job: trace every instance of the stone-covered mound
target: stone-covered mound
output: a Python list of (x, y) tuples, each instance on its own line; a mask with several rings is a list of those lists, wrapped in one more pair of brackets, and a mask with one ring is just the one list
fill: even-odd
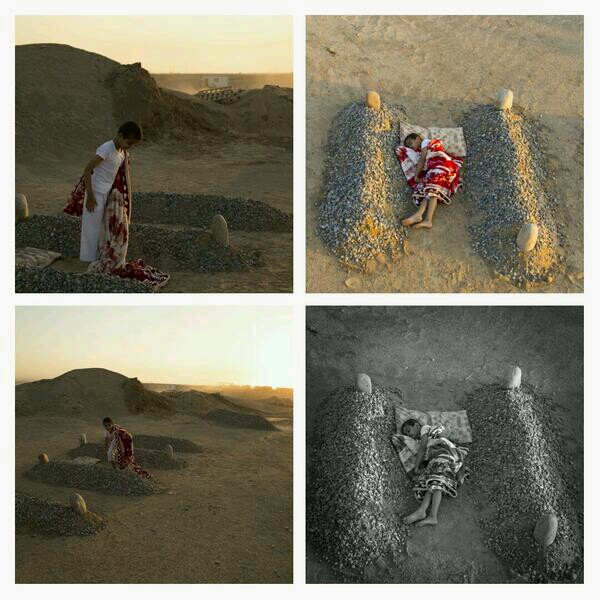
[(201, 228), (210, 228), (213, 217), (217, 214), (221, 214), (227, 222), (228, 228), (232, 230), (253, 231), (293, 232), (293, 216), (260, 201), (242, 198), (230, 198), (214, 195), (202, 195), (178, 194), (163, 192), (137, 192), (135, 196), (135, 221), (146, 223), (159, 223), (177, 225), (185, 224), (189, 226)]
[(407, 201), (402, 200), (404, 177), (394, 152), (395, 146), (398, 142), (398, 124), (406, 119), (403, 107), (383, 105), (379, 111), (369, 108), (362, 102), (353, 102), (342, 109), (335, 118), (330, 131), (326, 153), (324, 197), (319, 210), (319, 231), (326, 245), (344, 262), (364, 268), (370, 260), (375, 260), (378, 254), (390, 254), (394, 259), (402, 248), (405, 236), (405, 228), (401, 225), (400, 212), (408, 206)]
[(59, 271), (50, 267), (26, 267), (20, 266), (15, 268), (15, 293), (153, 293), (154, 291), (151, 287), (133, 279), (127, 279), (96, 273), (72, 273)]
[(325, 399), (315, 420), (315, 429), (310, 449), (307, 497), (307, 536), (319, 554), (337, 571), (363, 578), (382, 560), (389, 564), (398, 561), (408, 535), (408, 527), (402, 524), (402, 516), (414, 502), (406, 485), (406, 477), (389, 438), (395, 429), (393, 407), (386, 394), (381, 388), (375, 387), (371, 395), (364, 394), (351, 387), (336, 390)]
[(223, 409), (215, 409), (208, 412), (205, 419), (219, 426), (226, 427), (272, 431), (279, 430), (272, 423), (262, 416), (255, 414), (234, 411)]
[(160, 491), (155, 481), (143, 478), (130, 471), (115, 469), (108, 465), (75, 464), (67, 461), (52, 461), (46, 464), (37, 464), (26, 472), (26, 476), (33, 480), (48, 484), (71, 487), (79, 489), (91, 489), (117, 495), (133, 495), (138, 496), (149, 495)]
[(68, 505), (33, 497), (17, 492), (15, 496), (15, 519), (16, 533), (39, 533), (50, 536), (67, 536), (78, 535), (83, 536), (95, 534), (106, 526), (105, 522), (102, 518), (88, 510), (85, 516), (80, 516)]
[[(133, 259), (141, 258), (147, 263), (166, 270), (178, 268), (203, 272), (228, 271), (246, 271), (259, 260), (256, 252), (249, 252), (231, 247), (226, 248), (216, 243), (208, 232), (191, 229), (176, 230), (149, 225), (133, 223), (130, 227), (130, 237), (127, 255)], [(68, 257), (79, 257), (81, 219), (65, 214), (57, 216), (41, 215), (33, 215), (28, 219), (15, 225), (16, 247), (35, 247), (56, 251)]]
[[(522, 579), (532, 582), (564, 582), (581, 580), (583, 555), (582, 517), (575, 508), (565, 479), (566, 469), (560, 438), (552, 422), (547, 403), (526, 386), (511, 391), (502, 389), (497, 385), (489, 385), (481, 388), (468, 397), (466, 406), (473, 432), (473, 442), (470, 453), (471, 480), (481, 499), (481, 508), (486, 516), (480, 521), (490, 548)], [(535, 541), (533, 533), (536, 523), (541, 516), (550, 512), (557, 516), (558, 528), (554, 542), (544, 549)]]
[[(178, 470), (185, 468), (186, 464), (185, 460), (177, 457), (170, 458), (165, 451), (136, 448), (136, 437), (134, 437), (134, 450), (136, 462), (141, 466), (148, 469)], [(98, 443), (86, 443), (77, 448), (71, 449), (67, 452), (70, 458), (84, 457), (90, 457), (104, 460), (105, 458), (103, 445)]]
[[(476, 222), (470, 227), (474, 248), (501, 274), (508, 277), (516, 284), (552, 280), (560, 267), (559, 233), (553, 216), (551, 203), (556, 201), (543, 186), (547, 176), (536, 124), (527, 117), (511, 110), (501, 111), (490, 105), (475, 107), (463, 117), (462, 124), (470, 158), (464, 174), (466, 190), (474, 196), (479, 215)], [(517, 246), (516, 240), (519, 230), (526, 223), (536, 223), (539, 230), (537, 243), (533, 249), (524, 254)]]
[(136, 449), (141, 448), (145, 448), (157, 450), (164, 450), (167, 445), (172, 445), (174, 452), (201, 453), (203, 449), (195, 443), (187, 439), (164, 436), (136, 434), (134, 438), (134, 442)]

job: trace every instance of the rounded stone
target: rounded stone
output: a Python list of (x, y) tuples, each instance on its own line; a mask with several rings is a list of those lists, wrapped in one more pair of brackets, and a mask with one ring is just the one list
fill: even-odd
[(79, 445), (82, 446), (86, 444), (87, 444), (87, 437), (85, 433), (81, 433), (79, 437)]
[(28, 203), (25, 194), (16, 194), (15, 199), (16, 201), (15, 210), (16, 224), (27, 219), (29, 215)]
[(39, 464), (48, 464), (49, 462), (49, 458), (47, 454), (46, 453), (42, 453), (38, 456), (38, 460)]
[(515, 389), (521, 386), (521, 378), (522, 374), (521, 370), (518, 366), (514, 365), (510, 365), (506, 367), (503, 378), (502, 387), (505, 389)]
[(372, 386), (370, 377), (366, 374), (362, 373), (358, 373), (356, 376), (356, 387), (358, 391), (371, 395), (372, 391)]
[(381, 106), (381, 102), (379, 94), (375, 91), (368, 91), (366, 97), (366, 106), (376, 110), (380, 110)]
[(517, 236), (516, 242), (519, 249), (523, 252), (527, 252), (533, 249), (537, 242), (539, 229), (537, 223), (526, 223), (521, 228)]
[(214, 240), (221, 245), (225, 247), (229, 247), (229, 236), (227, 223), (225, 219), (222, 215), (218, 214), (213, 217), (211, 228), (211, 233)]
[(496, 107), (500, 110), (511, 110), (513, 103), (513, 94), (512, 90), (506, 89), (501, 89), (498, 94), (496, 102)]
[(173, 459), (174, 457), (174, 450), (172, 445), (168, 444), (167, 444), (165, 448), (165, 452), (167, 456), (169, 459)]
[(76, 493), (72, 493), (69, 499), (69, 502), (71, 507), (75, 512), (81, 516), (85, 516), (87, 512), (87, 507), (85, 502), (81, 495)]
[(554, 513), (550, 512), (541, 516), (536, 523), (534, 530), (534, 538), (541, 546), (546, 547), (551, 545), (554, 541), (556, 536), (558, 525), (558, 521), (557, 517)]

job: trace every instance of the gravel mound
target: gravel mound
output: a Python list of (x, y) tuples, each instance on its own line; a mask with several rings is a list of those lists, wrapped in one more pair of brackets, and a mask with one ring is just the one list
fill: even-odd
[(307, 493), (307, 535), (320, 555), (337, 571), (362, 578), (380, 561), (397, 561), (408, 537), (409, 528), (402, 524), (402, 515), (414, 504), (399, 460), (390, 441), (390, 436), (395, 431), (393, 407), (386, 392), (376, 386), (371, 395), (362, 394), (350, 386), (333, 392), (323, 403), (315, 422), (315, 431), (310, 448), (309, 477)]
[[(560, 235), (552, 213), (552, 204), (556, 202), (555, 198), (546, 194), (543, 183), (546, 178), (545, 162), (539, 148), (537, 125), (526, 117), (511, 111), (500, 111), (489, 105), (475, 107), (463, 117), (462, 125), (469, 154), (468, 164), (464, 174), (465, 187), (474, 196), (480, 219), (470, 227), (474, 249), (494, 266), (498, 273), (508, 277), (516, 284), (522, 285), (526, 283), (552, 280), (560, 266), (559, 241)], [(537, 245), (525, 256), (516, 245), (516, 237), (522, 225), (529, 222), (537, 223), (539, 230)]]
[[(487, 516), (480, 521), (489, 547), (524, 580), (532, 582), (564, 582), (580, 579), (582, 575), (582, 516), (575, 510), (566, 479), (566, 467), (558, 435), (551, 420), (546, 402), (527, 387), (504, 391), (497, 385), (487, 385), (467, 397), (466, 406), (473, 431), (473, 442), (470, 453), (471, 481), (481, 495), (482, 509)], [(558, 530), (554, 543), (543, 550), (534, 540), (533, 531), (539, 517), (551, 510), (558, 517)]]
[(149, 495), (160, 491), (155, 482), (142, 478), (131, 471), (119, 470), (107, 465), (84, 465), (76, 464), (66, 461), (52, 461), (47, 464), (37, 464), (26, 472), (26, 476), (33, 480), (48, 484), (64, 486), (82, 489), (93, 489), (117, 495)]
[(259, 415), (237, 412), (224, 409), (213, 409), (204, 418), (219, 426), (226, 427), (249, 429), (272, 431), (279, 430), (274, 425), (265, 418)]
[(394, 149), (398, 142), (398, 124), (407, 119), (403, 107), (382, 104), (381, 110), (377, 111), (366, 107), (363, 102), (353, 102), (341, 110), (335, 118), (330, 131), (326, 153), (324, 200), (320, 206), (318, 230), (325, 243), (343, 262), (363, 268), (380, 254), (388, 254), (395, 258), (401, 249), (406, 235), (400, 218), (409, 206), (409, 194), (401, 168), (395, 156)]
[[(140, 449), (136, 447), (135, 441), (137, 441), (137, 436), (134, 441), (135, 453), (136, 462), (142, 467), (150, 469), (180, 470), (186, 466), (186, 461), (177, 457), (169, 458), (165, 452), (160, 450)], [(87, 443), (74, 449), (68, 450), (68, 456), (72, 458), (83, 457), (90, 457), (105, 460), (104, 448), (102, 444), (96, 443)]]
[(39, 533), (50, 536), (92, 535), (98, 532), (106, 526), (105, 522), (102, 518), (88, 510), (85, 517), (80, 516), (68, 505), (33, 497), (17, 492), (15, 496), (15, 519), (16, 533)]
[(222, 214), (230, 230), (256, 231), (293, 232), (293, 217), (263, 202), (241, 198), (230, 198), (214, 195), (191, 195), (162, 192), (137, 192), (135, 196), (135, 220), (144, 223), (159, 223), (177, 225), (185, 224), (192, 227), (210, 228), (214, 215)]
[(141, 434), (136, 434), (134, 440), (136, 450), (141, 447), (151, 449), (160, 450), (164, 450), (167, 445), (172, 445), (174, 452), (200, 453), (202, 452), (202, 448), (190, 440), (166, 436), (147, 435)]
[(52, 268), (34, 267), (15, 267), (15, 293), (153, 293), (152, 288), (138, 281), (94, 273), (71, 273), (59, 271)]
[[(249, 252), (232, 248), (225, 248), (214, 242), (208, 232), (191, 229), (179, 230), (168, 229), (150, 225), (133, 223), (130, 228), (130, 237), (128, 256), (132, 258), (142, 258), (146, 263), (166, 270), (177, 268), (202, 272), (229, 271), (235, 270), (246, 271), (259, 260), (256, 252)], [(41, 215), (33, 215), (27, 220), (16, 225), (16, 247), (33, 247), (49, 249), (70, 257), (78, 257), (80, 246), (80, 219), (69, 215), (61, 214), (57, 216)]]

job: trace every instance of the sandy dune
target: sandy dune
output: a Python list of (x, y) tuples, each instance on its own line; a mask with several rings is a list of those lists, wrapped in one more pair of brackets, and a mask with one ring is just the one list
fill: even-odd
[(544, 149), (550, 175), (546, 190), (558, 199), (557, 220), (562, 223), (566, 239), (566, 273), (550, 283), (535, 288), (542, 292), (582, 292), (583, 281), (575, 276), (583, 270), (583, 25), (581, 17), (461, 16), (447, 17), (355, 16), (349, 17), (307, 17), (307, 291), (312, 292), (516, 292), (523, 291), (496, 277), (486, 263), (472, 250), (467, 229), (468, 189), (446, 210), (438, 210), (432, 232), (410, 231), (407, 255), (370, 275), (359, 275), (360, 283), (355, 291), (343, 285), (348, 275), (323, 244), (316, 232), (318, 207), (323, 180), (324, 150), (332, 117), (349, 102), (363, 98), (366, 90), (377, 89), (385, 102), (405, 105), (409, 119), (420, 125), (457, 126), (463, 113), (475, 104), (490, 103), (502, 86), (514, 89), (516, 105), (540, 121), (549, 143)]
[[(189, 439), (202, 447), (201, 454), (179, 454), (189, 465), (183, 470), (156, 470), (152, 472), (166, 492), (142, 498), (109, 495), (85, 490), (76, 490), (85, 498), (89, 509), (107, 519), (107, 528), (94, 536), (52, 538), (37, 534), (16, 535), (16, 582), (194, 583), (203, 582), (292, 582), (292, 430), (291, 409), (284, 418), (278, 413), (272, 420), (278, 431), (262, 431), (221, 427), (192, 414), (181, 412), (166, 414), (133, 414), (126, 410), (122, 392), (123, 376), (102, 370), (71, 371), (71, 383), (51, 381), (24, 385), (46, 392), (47, 403), (38, 414), (18, 417), (16, 421), (16, 491), (64, 503), (74, 489), (35, 483), (22, 474), (34, 464), (40, 451), (46, 451), (52, 460), (66, 459), (68, 450), (78, 445), (78, 435), (84, 431), (92, 443), (102, 439), (101, 415), (106, 412), (133, 433), (165, 435)], [(107, 402), (77, 404), (72, 397), (76, 388), (83, 396), (95, 389)], [(17, 398), (28, 393), (22, 389)]]

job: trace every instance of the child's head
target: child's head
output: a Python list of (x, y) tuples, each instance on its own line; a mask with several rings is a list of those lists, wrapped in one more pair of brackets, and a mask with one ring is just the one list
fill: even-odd
[(102, 422), (105, 429), (110, 432), (112, 429), (114, 425), (111, 417), (105, 417)]
[(143, 136), (142, 128), (135, 122), (131, 121), (127, 121), (120, 126), (117, 135), (118, 146), (122, 149), (129, 149), (142, 140)]
[(421, 429), (421, 423), (416, 419), (408, 419), (401, 425), (401, 433), (410, 437), (415, 438), (419, 436)]
[(421, 145), (423, 141), (422, 137), (416, 133), (409, 133), (405, 138), (404, 142), (404, 146), (411, 148), (416, 151), (420, 150)]

